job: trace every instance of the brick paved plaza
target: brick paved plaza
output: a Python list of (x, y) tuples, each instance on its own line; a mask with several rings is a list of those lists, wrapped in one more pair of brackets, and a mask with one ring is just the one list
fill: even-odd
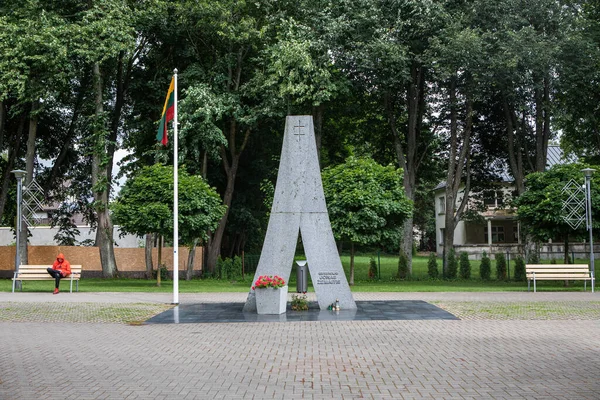
[[(51, 318), (26, 322), (0, 321), (0, 399), (293, 399), (297, 398), (320, 399), (472, 398), (477, 399), (600, 399), (600, 322), (596, 311), (572, 319), (528, 320), (519, 316), (500, 319), (473, 318), (456, 321), (365, 321), (135, 325), (120, 323), (52, 322)], [(598, 306), (600, 299), (595, 293), (473, 293), (356, 293), (356, 300), (385, 299), (420, 299), (439, 304), (498, 304), (526, 302), (541, 302), (575, 308), (587, 303)], [(169, 296), (138, 293), (78, 293), (55, 296), (43, 293), (0, 293), (0, 302), (6, 311), (18, 306), (37, 307), (43, 315), (45, 307), (78, 303), (82, 313), (93, 304), (159, 305), (169, 301)], [(244, 301), (245, 293), (224, 294), (181, 294), (181, 303), (232, 301)]]

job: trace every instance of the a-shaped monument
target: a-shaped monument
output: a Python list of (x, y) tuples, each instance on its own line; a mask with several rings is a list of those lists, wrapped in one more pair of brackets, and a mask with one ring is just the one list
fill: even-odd
[[(339, 300), (341, 309), (352, 310), (357, 308), (343, 270), (333, 235), (325, 201), (314, 134), (314, 129), (312, 116), (287, 116), (279, 169), (270, 218), (259, 262), (253, 282), (261, 275), (278, 275), (289, 281), (299, 232), (302, 237), (308, 268), (321, 310), (326, 310), (329, 305)], [(256, 311), (255, 295), (251, 289), (243, 311)]]

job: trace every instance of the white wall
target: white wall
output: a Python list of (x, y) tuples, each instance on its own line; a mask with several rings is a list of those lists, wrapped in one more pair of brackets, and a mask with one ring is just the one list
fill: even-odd
[[(32, 236), (29, 239), (29, 244), (36, 246), (50, 246), (57, 245), (53, 238), (58, 231), (59, 227), (51, 228), (47, 226), (29, 227)], [(133, 235), (127, 235), (122, 238), (119, 237), (119, 231), (117, 226), (114, 227), (114, 239), (118, 247), (127, 248), (136, 248), (143, 247), (145, 242), (144, 239)], [(0, 246), (14, 245), (15, 241), (15, 238), (10, 227), (0, 227)], [(80, 234), (76, 239), (79, 243), (88, 239), (95, 240), (95, 230), (92, 230), (88, 227), (78, 227)]]

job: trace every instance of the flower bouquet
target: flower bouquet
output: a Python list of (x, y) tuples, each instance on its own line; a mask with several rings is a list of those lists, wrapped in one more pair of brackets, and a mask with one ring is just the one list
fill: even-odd
[(286, 284), (284, 279), (276, 275), (274, 276), (268, 276), (264, 275), (266, 276), (261, 276), (257, 279), (252, 288), (253, 290), (257, 289), (266, 288), (283, 288)]

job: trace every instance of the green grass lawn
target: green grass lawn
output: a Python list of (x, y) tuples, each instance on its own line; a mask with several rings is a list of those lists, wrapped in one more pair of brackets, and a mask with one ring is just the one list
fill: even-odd
[[(432, 280), (427, 277), (427, 266), (428, 258), (423, 256), (414, 256), (413, 261), (413, 274), (410, 280), (397, 280), (393, 278), (397, 273), (397, 257), (386, 255), (380, 257), (381, 279), (370, 280), (367, 275), (371, 256), (355, 256), (355, 285), (351, 287), (353, 292), (450, 292), (527, 291), (527, 282), (501, 282), (495, 281), (495, 264), (492, 260), (492, 281), (482, 281), (479, 277), (479, 261), (471, 261), (472, 279), (468, 280)], [(146, 292), (167, 293), (172, 291), (172, 281), (163, 281), (161, 287), (157, 287), (155, 281), (142, 279), (127, 279), (121, 278), (115, 279), (85, 278), (85, 270), (78, 289), (83, 292)], [(234, 281), (214, 279), (195, 279), (191, 281), (179, 280), (179, 289), (181, 293), (218, 292), (247, 292), (252, 284), (252, 275), (248, 275), (243, 279), (239, 278)], [(538, 291), (583, 291), (583, 282), (573, 282), (566, 288), (562, 282), (548, 281), (538, 283)], [(23, 292), (51, 292), (53, 288), (53, 281), (25, 281), (23, 287)], [(0, 291), (10, 292), (12, 287), (12, 281), (8, 279), (0, 279)], [(290, 291), (294, 291), (296, 286), (296, 271), (293, 267), (289, 282)], [(347, 277), (349, 274), (349, 256), (341, 256), (342, 261)], [(68, 291), (69, 284), (66, 280), (61, 283), (61, 291)], [(510, 263), (510, 274), (513, 274), (514, 262)], [(309, 278), (309, 291), (313, 290)], [(437, 263), (441, 271), (441, 259)]]

